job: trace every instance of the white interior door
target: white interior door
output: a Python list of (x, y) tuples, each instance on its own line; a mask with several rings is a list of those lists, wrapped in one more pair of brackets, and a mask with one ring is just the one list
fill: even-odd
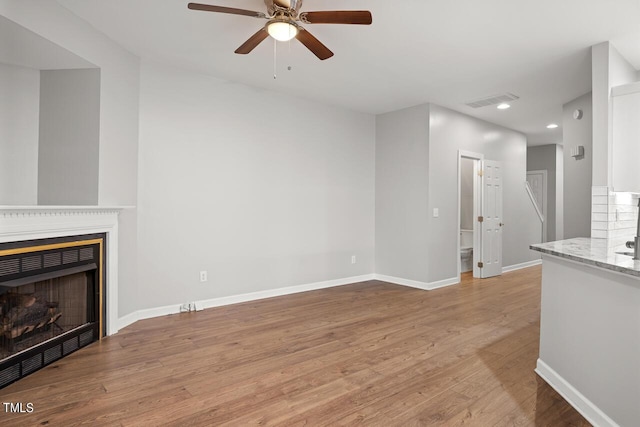
[(481, 234), (481, 277), (484, 278), (496, 276), (502, 274), (502, 241), (503, 215), (503, 181), (502, 170), (500, 162), (485, 159), (482, 163), (482, 211)]

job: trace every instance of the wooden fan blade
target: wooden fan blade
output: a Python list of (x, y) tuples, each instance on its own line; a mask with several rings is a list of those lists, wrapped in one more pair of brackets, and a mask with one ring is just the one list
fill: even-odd
[(303, 28), (299, 28), (298, 34), (296, 36), (297, 39), (313, 53), (321, 60), (328, 59), (334, 55), (332, 51), (327, 48), (327, 47), (311, 34)]
[(265, 18), (266, 16), (264, 13), (242, 9), (233, 8), (218, 6), (195, 3), (189, 3), (188, 6), (189, 9), (194, 10), (214, 12), (231, 14), (249, 16), (259, 18)]
[(317, 11), (313, 12), (303, 12), (299, 14), (299, 19), (305, 23), (314, 24), (347, 24), (370, 25), (372, 22), (372, 17), (371, 12), (367, 11)]
[(266, 28), (261, 28), (244, 43), (237, 49), (235, 51), (236, 54), (248, 54), (263, 41), (268, 37), (268, 33)]

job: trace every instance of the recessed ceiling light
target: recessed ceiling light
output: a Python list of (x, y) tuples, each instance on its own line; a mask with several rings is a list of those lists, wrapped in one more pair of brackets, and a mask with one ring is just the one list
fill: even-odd
[(502, 103), (497, 106), (498, 109), (503, 110), (510, 108), (510, 105), (506, 103)]
[(552, 123), (546, 126), (548, 127), (546, 128), (550, 129), (554, 129), (558, 127), (558, 125), (554, 123)]

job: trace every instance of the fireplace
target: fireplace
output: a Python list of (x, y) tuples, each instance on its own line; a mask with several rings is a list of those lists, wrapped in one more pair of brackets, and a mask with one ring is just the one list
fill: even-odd
[(104, 287), (106, 234), (100, 233), (4, 243), (0, 243), (0, 389), (5, 386), (101, 338), (106, 334), (105, 312), (106, 294)]

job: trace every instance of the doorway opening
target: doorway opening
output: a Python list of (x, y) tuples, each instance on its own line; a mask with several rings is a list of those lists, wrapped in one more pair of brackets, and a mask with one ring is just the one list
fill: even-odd
[(481, 211), (481, 186), (480, 173), (483, 154), (468, 152), (460, 150), (458, 154), (458, 255), (457, 261), (459, 282), (462, 273), (471, 272), (474, 278), (481, 278), (481, 272), (478, 265), (480, 252), (480, 231), (477, 219)]

